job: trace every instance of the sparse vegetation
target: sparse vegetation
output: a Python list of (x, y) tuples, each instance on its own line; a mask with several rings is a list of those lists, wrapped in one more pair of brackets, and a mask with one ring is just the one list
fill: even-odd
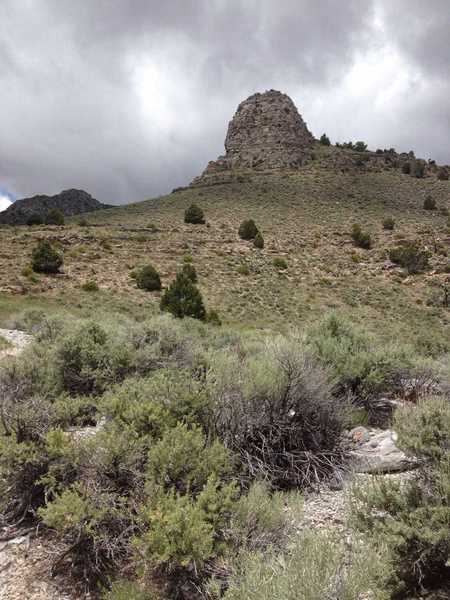
[(93, 280), (89, 280), (82, 284), (82, 287), (83, 291), (91, 292), (95, 292), (99, 290), (99, 287), (96, 281)]
[(449, 172), (447, 168), (443, 167), (439, 168), (437, 175), (438, 180), (443, 181), (447, 181), (449, 178)]
[(370, 249), (372, 245), (371, 237), (369, 233), (362, 230), (360, 224), (353, 224), (352, 226), (351, 235), (354, 245), (361, 248), (366, 249)]
[(287, 260), (281, 257), (275, 257), (273, 260), (273, 266), (277, 269), (281, 270), (285, 270), (289, 267), (288, 266)]
[(390, 231), (394, 230), (395, 226), (395, 219), (393, 219), (392, 217), (388, 217), (384, 219), (382, 225), (383, 225), (383, 229)]
[(426, 269), (428, 266), (430, 256), (430, 252), (421, 248), (416, 242), (410, 242), (389, 250), (389, 257), (391, 261), (406, 269), (409, 274), (413, 274), (418, 273)]

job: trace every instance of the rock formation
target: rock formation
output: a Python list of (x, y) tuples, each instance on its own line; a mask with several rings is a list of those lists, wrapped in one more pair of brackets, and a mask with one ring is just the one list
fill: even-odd
[(15, 202), (4, 211), (0, 213), (0, 223), (16, 225), (25, 224), (30, 216), (34, 214), (38, 214), (44, 218), (50, 210), (57, 209), (61, 211), (65, 216), (69, 216), (97, 210), (110, 207), (101, 203), (95, 199), (89, 194), (82, 190), (70, 189), (53, 196), (39, 195), (19, 200)]
[(192, 183), (196, 184), (206, 182), (214, 178), (216, 174), (238, 169), (265, 170), (300, 167), (304, 162), (314, 141), (312, 136), (293, 102), (287, 95), (275, 90), (271, 90), (264, 93), (257, 93), (249, 97), (239, 105), (233, 118), (229, 124), (225, 144), (226, 154), (215, 161), (210, 162), (203, 174)]

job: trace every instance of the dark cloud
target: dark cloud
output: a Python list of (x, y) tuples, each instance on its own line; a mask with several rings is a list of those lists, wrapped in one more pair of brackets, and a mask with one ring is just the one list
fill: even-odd
[[(143, 199), (188, 182), (222, 151), (227, 124), (239, 102), (253, 92), (277, 87), (291, 95), (316, 135), (326, 129), (334, 139), (359, 137), (374, 145), (411, 147), (450, 163), (447, 139), (450, 110), (448, 101), (449, 11), (447, 0), (431, 0), (425, 7), (421, 1), (355, 0), (182, 0), (97, 0), (91, 3), (68, 0), (3, 0), (0, 28), (0, 185), (19, 196), (42, 192), (53, 193), (68, 187), (82, 187), (104, 202), (125, 202)], [(396, 75), (388, 55), (393, 53), (402, 77)]]

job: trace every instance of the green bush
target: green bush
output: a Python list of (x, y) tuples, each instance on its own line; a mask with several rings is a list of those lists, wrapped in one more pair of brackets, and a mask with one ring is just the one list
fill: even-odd
[(212, 475), (203, 488), (195, 498), (189, 495), (180, 495), (172, 491), (154, 496), (150, 506), (143, 509), (142, 521), (147, 531), (134, 541), (144, 565), (163, 567), (170, 572), (182, 568), (198, 571), (202, 569), (206, 560), (222, 555), (226, 549), (225, 534), (236, 495), (236, 489), (233, 483), (221, 486)]
[(323, 134), (322, 134), (319, 140), (320, 144), (326, 146), (330, 146), (331, 143), (329, 138), (325, 133)]
[(65, 219), (64, 215), (61, 210), (54, 208), (56, 209), (51, 209), (47, 214), (45, 218), (45, 223), (48, 225), (54, 225), (61, 226), (65, 224)]
[(258, 233), (258, 229), (253, 219), (249, 219), (243, 221), (240, 225), (238, 231), (239, 237), (244, 240), (254, 240)]
[(363, 152), (367, 150), (367, 144), (362, 141), (357, 141), (354, 145), (354, 150), (358, 152)]
[(234, 568), (223, 600), (317, 600), (336, 598), (340, 600), (352, 600), (365, 597), (369, 591), (371, 600), (387, 600), (391, 598), (386, 581), (390, 573), (390, 564), (381, 551), (376, 552), (366, 544), (355, 545), (346, 553), (345, 545), (330, 534), (319, 532), (301, 533), (294, 541), (289, 551), (282, 555), (278, 552), (240, 554), (233, 564)]
[(126, 580), (119, 580), (114, 582), (109, 590), (103, 591), (101, 596), (102, 600), (163, 600), (161, 596), (153, 588), (150, 592), (134, 582)]
[(279, 257), (275, 257), (273, 260), (273, 266), (278, 269), (281, 270), (286, 270), (288, 267), (287, 261), (283, 258)]
[(363, 329), (357, 327), (348, 319), (338, 314), (331, 314), (309, 330), (306, 340), (307, 346), (316, 358), (329, 370), (336, 392), (339, 396), (351, 394), (357, 403), (365, 405), (367, 409), (371, 410), (371, 399), (389, 391), (400, 390), (402, 380), (414, 371), (414, 363), (411, 356), (412, 352), (407, 346), (398, 347), (391, 345), (381, 345), (369, 334)]
[(425, 199), (423, 205), (424, 210), (436, 210), (437, 206), (436, 207), (436, 202), (434, 198), (431, 197), (433, 196), (428, 195)]
[(395, 226), (395, 221), (392, 217), (388, 217), (384, 219), (382, 225), (383, 225), (383, 229), (391, 231), (394, 230)]
[(99, 290), (99, 287), (96, 281), (92, 280), (88, 280), (90, 281), (87, 281), (81, 286), (83, 290), (84, 291), (91, 292), (95, 292)]
[(204, 214), (203, 210), (193, 203), (190, 207), (185, 210), (184, 217), (184, 222), (192, 224), (205, 224)]
[(194, 266), (190, 263), (184, 263), (181, 270), (181, 273), (186, 277), (193, 283), (197, 283), (198, 279), (196, 270)]
[(439, 398), (424, 399), (415, 407), (408, 406), (397, 411), (394, 428), (399, 432), (398, 446), (408, 453), (413, 453), (421, 461), (418, 475), (403, 483), (381, 478), (363, 489), (355, 487), (353, 507), (354, 523), (358, 530), (371, 535), (379, 547), (386, 546), (391, 554), (394, 571), (392, 582), (396, 593), (402, 597), (406, 597), (428, 585), (432, 586), (449, 575), (447, 563), (450, 557), (450, 459), (448, 451), (450, 447), (450, 406), (447, 399)]
[(118, 339), (112, 339), (102, 327), (94, 323), (87, 323), (78, 328), (74, 333), (66, 335), (57, 348), (55, 360), (58, 376), (61, 380), (63, 389), (73, 394), (83, 394), (100, 393), (108, 386), (123, 379), (129, 372), (131, 368), (131, 349), (124, 344)]
[(256, 248), (260, 249), (264, 248), (264, 240), (260, 232), (258, 231), (254, 239), (253, 243)]
[(351, 235), (354, 245), (361, 248), (366, 249), (370, 249), (372, 244), (371, 236), (368, 232), (364, 232), (359, 224), (353, 224), (352, 226)]
[(174, 316), (178, 318), (190, 317), (205, 321), (206, 313), (201, 294), (197, 287), (193, 284), (191, 280), (182, 273), (178, 273), (175, 279), (166, 290), (161, 298), (160, 307), (162, 311), (170, 312)]
[(41, 225), (44, 223), (43, 217), (38, 213), (33, 213), (28, 217), (26, 222), (28, 226)]
[(63, 263), (63, 259), (59, 252), (55, 250), (51, 243), (46, 240), (41, 240), (33, 250), (31, 264), (34, 271), (42, 273), (57, 273), (62, 265)]
[(157, 270), (151, 265), (147, 265), (143, 267), (136, 271), (135, 276), (136, 283), (138, 288), (148, 291), (157, 291), (161, 290), (161, 283), (160, 276)]
[(72, 562), (79, 568), (86, 578), (97, 577), (105, 572), (126, 555), (128, 539), (122, 534), (130, 525), (131, 509), (127, 506), (125, 498), (97, 488), (76, 483), (57, 495), (46, 506), (39, 509), (39, 515), (45, 525), (54, 530), (71, 545)]
[(243, 263), (238, 266), (237, 271), (240, 275), (242, 275), (246, 276), (250, 275), (250, 269), (247, 264)]
[(389, 252), (389, 259), (394, 263), (406, 269), (409, 274), (419, 273), (427, 268), (429, 263), (430, 252), (426, 250), (421, 249), (417, 243), (413, 242), (409, 242), (392, 249)]
[(233, 544), (238, 550), (262, 550), (272, 547), (281, 548), (295, 528), (295, 523), (300, 520), (303, 506), (302, 496), (297, 491), (290, 494), (282, 492), (275, 492), (271, 493), (267, 484), (258, 480), (251, 486), (247, 494), (241, 496), (234, 507), (230, 527)]

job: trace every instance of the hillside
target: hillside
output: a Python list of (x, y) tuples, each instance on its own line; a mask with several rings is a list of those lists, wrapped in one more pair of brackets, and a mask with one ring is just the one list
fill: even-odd
[(49, 212), (56, 210), (60, 211), (65, 216), (71, 216), (82, 213), (101, 209), (107, 207), (95, 199), (89, 194), (82, 190), (71, 189), (52, 196), (44, 195), (37, 195), (32, 197), (20, 199), (10, 205), (7, 209), (0, 213), (0, 224), (21, 225), (27, 224), (28, 219), (31, 217), (39, 216), (44, 222)]
[[(301, 169), (276, 173), (242, 174), (230, 183), (188, 188), (164, 197), (84, 215), (89, 227), (74, 220), (63, 228), (36, 227), (17, 230), (3, 229), (1, 239), (2, 293), (15, 294), (19, 304), (29, 297), (41, 301), (55, 301), (66, 306), (126, 306), (127, 311), (156, 312), (160, 294), (138, 291), (129, 275), (133, 268), (151, 262), (160, 272), (164, 286), (172, 279), (184, 256), (191, 255), (199, 275), (199, 285), (208, 305), (218, 310), (226, 323), (285, 329), (313, 320), (325, 310), (336, 309), (351, 312), (354, 319), (364, 322), (377, 331), (402, 332), (424, 344), (441, 343), (446, 337), (447, 310), (440, 305), (441, 287), (447, 283), (449, 234), (447, 212), (450, 205), (450, 183), (431, 176), (419, 179), (403, 174), (399, 169), (342, 172), (329, 168), (329, 158), (347, 154), (346, 150), (316, 146), (318, 160)], [(431, 268), (422, 274), (409, 276), (387, 259), (387, 251), (403, 240), (417, 240), (432, 251)], [(50, 277), (31, 275), (26, 271), (32, 247), (40, 238), (48, 238), (59, 244), (64, 252), (64, 275)], [(237, 233), (240, 222), (248, 217), (255, 220), (265, 239), (264, 250), (256, 250), (251, 243), (240, 240)], [(358, 223), (373, 236), (373, 244), (370, 250), (355, 248), (350, 237), (352, 223)], [(183, 222), (184, 211), (193, 201), (201, 206), (206, 214), (207, 225), (188, 225)], [(80, 290), (80, 284), (93, 279), (99, 284), (100, 294), (89, 294)], [(437, 210), (423, 210), (423, 201), (430, 194), (437, 202)], [(394, 231), (383, 230), (382, 222), (385, 217), (393, 217), (396, 223)], [(286, 258), (287, 270), (278, 269), (272, 264), (275, 257)]]

